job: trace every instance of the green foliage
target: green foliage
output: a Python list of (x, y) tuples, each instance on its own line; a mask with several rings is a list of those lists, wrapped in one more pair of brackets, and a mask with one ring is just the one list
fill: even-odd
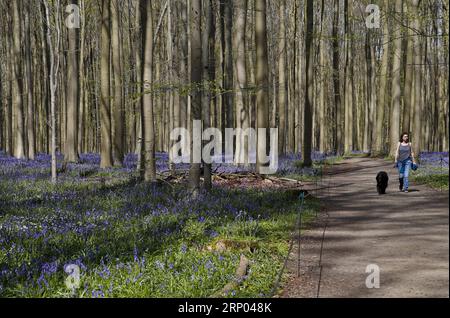
[(431, 174), (427, 175), (413, 174), (410, 178), (415, 182), (419, 184), (425, 184), (430, 186), (433, 188), (440, 190), (449, 190), (449, 174), (447, 173), (445, 174)]
[[(81, 179), (70, 172), (61, 177), (61, 181), (56, 187), (45, 179), (19, 180), (0, 179), (1, 210), (0, 229), (8, 228), (8, 240), (0, 250), (0, 268), (7, 268), (10, 276), (0, 276), (1, 297), (207, 297), (219, 291), (232, 280), (242, 253), (251, 261), (247, 277), (229, 297), (266, 297), (271, 290), (287, 254), (289, 240), (296, 222), (300, 201), (281, 190), (227, 190), (215, 188), (200, 200), (192, 200), (181, 185), (173, 189), (162, 185), (152, 188), (147, 184), (131, 184), (126, 172), (104, 170)], [(82, 260), (80, 288), (73, 294), (65, 286), (66, 274), (62, 267), (77, 260)], [(317, 208), (316, 203), (308, 200), (302, 223), (309, 221)], [(224, 240), (231, 243), (225, 250), (216, 250), (214, 244)], [(50, 273), (43, 272), (43, 265), (54, 263), (57, 269)], [(23, 275), (16, 274), (23, 269), (27, 270)]]

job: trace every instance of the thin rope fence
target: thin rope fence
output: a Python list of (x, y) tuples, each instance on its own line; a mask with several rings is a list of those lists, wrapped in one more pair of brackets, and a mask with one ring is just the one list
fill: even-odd
[[(283, 275), (293, 254), (294, 244), (296, 243), (298, 247), (296, 258), (296, 275), (298, 279), (301, 275), (301, 260), (302, 255), (301, 251), (302, 235), (302, 228), (303, 224), (302, 219), (305, 208), (305, 200), (313, 198), (317, 200), (319, 197), (321, 201), (325, 201), (330, 195), (331, 178), (331, 174), (329, 170), (326, 170), (326, 175), (324, 179), (324, 165), (328, 166), (321, 161), (313, 182), (313, 188), (309, 190), (309, 192), (302, 191), (299, 196), (300, 204), (297, 215), (295, 228), (292, 232), (288, 252), (284, 260), (283, 265), (278, 274), (274, 285), (270, 293), (270, 297), (274, 297), (279, 289)], [(322, 237), (320, 252), (319, 267), (320, 269), (317, 296), (318, 298), (320, 291), (321, 267), (323, 244), (329, 216), (325, 205), (321, 205), (320, 207), (325, 214), (326, 221)], [(318, 207), (315, 210), (315, 218), (318, 219)]]

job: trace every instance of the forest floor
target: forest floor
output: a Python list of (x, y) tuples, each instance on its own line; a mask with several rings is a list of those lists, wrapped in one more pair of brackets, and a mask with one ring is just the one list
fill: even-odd
[[(307, 182), (295, 181), (304, 178), (310, 180), (314, 178), (295, 165), (295, 155), (281, 161), (284, 174), (271, 179), (259, 177), (248, 171), (232, 166), (214, 167), (215, 172), (213, 189), (208, 193), (202, 191), (198, 197), (193, 197), (186, 184), (186, 167), (177, 167), (177, 177), (152, 184), (137, 181), (136, 156), (128, 154), (121, 168), (100, 169), (100, 156), (96, 154), (82, 154), (78, 164), (68, 164), (64, 170), (59, 157), (58, 185), (50, 184), (50, 156), (39, 154), (35, 160), (19, 160), (0, 153), (0, 297), (179, 297), (271, 297), (274, 283), (277, 279), (288, 253), (291, 236), (301, 202), (298, 198), (302, 190), (307, 190)], [(304, 205), (304, 226), (313, 219), (319, 206), (318, 200), (309, 196)], [(168, 158), (167, 154), (157, 153), (157, 170), (160, 177), (166, 177)], [(68, 277), (77, 266), (80, 275), (77, 285), (66, 285)], [(294, 172), (297, 179), (282, 182), (281, 177)], [(308, 169), (315, 174), (318, 170)]]
[[(302, 235), (301, 240), (300, 278), (297, 278), (297, 260), (298, 244), (294, 248), (287, 268), (288, 280), (279, 296), (287, 298), (373, 297), (449, 297), (449, 193), (447, 189), (440, 191), (425, 185), (420, 185), (412, 181), (409, 193), (398, 192), (398, 174), (391, 161), (382, 159), (352, 158), (344, 161), (326, 171), (322, 184), (327, 190), (317, 193), (324, 203), (324, 208), (311, 228)], [(371, 289), (366, 287), (366, 280), (371, 272), (366, 273), (366, 267), (371, 264), (376, 264), (380, 270), (380, 287)], [(375, 177), (378, 172), (383, 170), (389, 173), (389, 186), (385, 195), (377, 195)]]

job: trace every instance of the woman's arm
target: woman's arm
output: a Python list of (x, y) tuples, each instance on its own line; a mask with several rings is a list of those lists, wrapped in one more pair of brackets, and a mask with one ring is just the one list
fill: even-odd
[(413, 150), (412, 144), (410, 142), (409, 146), (410, 144), (411, 154), (413, 164), (416, 164), (414, 151)]

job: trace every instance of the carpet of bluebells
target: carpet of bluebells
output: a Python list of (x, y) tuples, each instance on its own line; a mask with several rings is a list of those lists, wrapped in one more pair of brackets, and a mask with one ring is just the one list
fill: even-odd
[(419, 154), (418, 162), (419, 160), (419, 169), (412, 173), (412, 178), (414, 182), (427, 184), (435, 188), (441, 190), (449, 190), (449, 152), (423, 152)]
[[(300, 200), (289, 197), (284, 191), (237, 190), (214, 187), (210, 194), (203, 193), (194, 200), (183, 185), (173, 186), (136, 182), (136, 155), (127, 155), (123, 168), (99, 169), (100, 157), (96, 154), (82, 154), (78, 164), (69, 164), (64, 172), (60, 173), (57, 186), (50, 182), (50, 156), (41, 154), (33, 161), (18, 160), (0, 153), (0, 297), (207, 297), (220, 290), (233, 279), (242, 252), (251, 260), (248, 273), (237, 289), (230, 293), (229, 297), (263, 297), (269, 295), (288, 250), (288, 240), (298, 212)], [(297, 158), (288, 156), (281, 161), (281, 174), (303, 173), (302, 169), (287, 163)], [(74, 264), (80, 269), (80, 284), (69, 290), (66, 284)], [(237, 247), (221, 250), (206, 248), (224, 240), (235, 242)], [(157, 154), (157, 168), (160, 173), (168, 169), (166, 154)], [(309, 202), (304, 216), (313, 215), (318, 202)], [(236, 172), (239, 167), (216, 167), (218, 172)], [(258, 246), (252, 250), (238, 247), (250, 243)]]
[[(282, 190), (246, 189), (228, 189), (215, 186), (210, 194), (202, 193), (194, 200), (184, 185), (149, 184), (136, 181), (136, 155), (127, 155), (122, 168), (100, 169), (100, 156), (96, 154), (82, 154), (78, 164), (69, 164), (64, 172), (60, 173), (57, 186), (50, 183), (50, 156), (41, 154), (33, 161), (14, 159), (0, 152), (0, 297), (207, 297), (214, 294), (233, 279), (241, 254), (245, 254), (251, 261), (248, 273), (237, 289), (230, 292), (229, 297), (262, 297), (269, 296), (288, 250), (288, 243), (298, 212), (300, 201)], [(299, 154), (280, 157), (278, 174), (282, 176), (315, 176), (319, 174), (318, 163), (340, 161), (334, 154), (313, 153), (314, 168), (302, 168)], [(420, 169), (413, 174), (416, 179), (431, 183), (427, 178), (445, 178), (448, 186), (448, 153), (420, 153)], [(80, 270), (80, 284), (71, 290), (65, 285), (70, 276), (70, 265), (77, 265)], [(168, 171), (168, 154), (157, 153), (157, 171)], [(218, 173), (234, 173), (247, 169), (241, 167), (217, 165), (212, 167)], [(318, 208), (318, 202), (311, 200), (306, 203), (305, 219), (312, 218)], [(220, 250), (212, 248), (217, 242), (234, 242), (234, 247)], [(241, 246), (257, 246), (250, 250)], [(188, 168), (180, 164), (177, 169)]]

